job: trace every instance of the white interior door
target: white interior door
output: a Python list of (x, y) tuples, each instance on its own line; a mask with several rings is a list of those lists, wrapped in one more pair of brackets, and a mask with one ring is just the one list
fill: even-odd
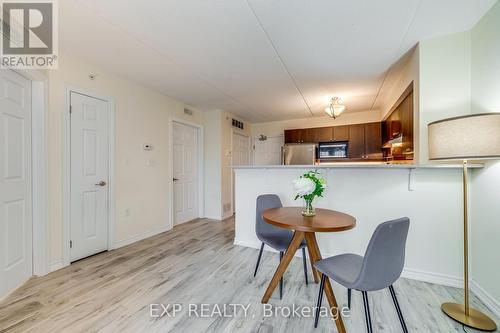
[(281, 155), (281, 150), (284, 143), (284, 139), (283, 136), (278, 136), (274, 137), (268, 137), (266, 140), (262, 141), (255, 139), (254, 164), (257, 165), (278, 165), (282, 164)]
[(174, 121), (173, 126), (173, 189), (174, 217), (175, 219), (174, 224), (180, 224), (195, 219), (199, 217), (199, 199), (198, 153), (199, 149), (198, 144), (198, 129), (194, 127), (175, 122)]
[(71, 237), (70, 244), (70, 262), (104, 251), (108, 249), (108, 185), (109, 165), (108, 124), (109, 114), (108, 103), (102, 100), (77, 93), (71, 92), (70, 99), (71, 111), (70, 115), (71, 119), (71, 186), (70, 210), (71, 214), (70, 233)]
[(250, 152), (249, 148), (250, 144), (249, 137), (239, 133), (233, 131), (233, 141), (232, 158), (233, 156), (232, 165), (250, 165)]
[(31, 82), (11, 70), (0, 70), (0, 208), (0, 299), (20, 285), (32, 275), (32, 199), (31, 176)]
[[(250, 138), (242, 134), (233, 131), (232, 144), (232, 165), (236, 166), (241, 165), (250, 165)], [(230, 173), (232, 174), (231, 178), (232, 184), (232, 208), (234, 213), (234, 204), (235, 200), (234, 195), (234, 184), (235, 186), (234, 170)]]

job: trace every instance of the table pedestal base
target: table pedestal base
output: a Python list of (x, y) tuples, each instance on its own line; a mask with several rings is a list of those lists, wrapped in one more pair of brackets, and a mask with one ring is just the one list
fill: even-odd
[[(268, 303), (269, 299), (274, 291), (295, 254), (303, 240), (306, 240), (308, 250), (311, 262), (314, 279), (318, 284), (320, 275), (318, 271), (314, 268), (313, 264), (322, 259), (321, 256), (314, 232), (309, 232), (295, 231), (294, 235), (265, 293), (261, 301), (263, 304)], [(337, 317), (335, 321), (339, 333), (345, 333), (346, 331), (331, 284), (328, 278), (325, 281), (324, 290), (330, 306), (330, 312), (333, 308)]]

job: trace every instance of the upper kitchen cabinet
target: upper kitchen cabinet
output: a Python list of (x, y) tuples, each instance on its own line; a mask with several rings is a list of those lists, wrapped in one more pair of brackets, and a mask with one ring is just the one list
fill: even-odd
[(300, 143), (300, 131), (302, 130), (296, 129), (292, 129), (290, 130), (286, 130), (284, 131), (285, 143)]
[(386, 142), (393, 139), (397, 137), (401, 134), (402, 129), (401, 118), (401, 110), (399, 106), (394, 109), (394, 110), (386, 120), (384, 123), (384, 131), (383, 136), (384, 142)]
[(365, 141), (365, 159), (375, 160), (379, 160), (383, 158), (382, 149), (382, 124), (378, 122), (376, 123), (369, 123), (364, 125)]
[(320, 127), (322, 128), (317, 128), (315, 129), (316, 131), (317, 142), (329, 142), (334, 140), (334, 127)]
[(383, 124), (383, 137), (385, 152), (385, 156), (397, 160), (412, 160), (414, 152), (413, 130), (414, 126), (413, 95), (413, 84), (410, 84), (397, 101)]
[(382, 144), (383, 140), (382, 127), (382, 123), (372, 123), (327, 127), (315, 128), (295, 129), (285, 130), (285, 143), (315, 143), (335, 141), (348, 141), (348, 159), (377, 160), (382, 160)]
[(405, 155), (412, 155), (413, 153), (413, 108), (413, 91), (405, 98), (401, 106), (401, 132), (403, 140), (403, 149), (402, 153)]
[(365, 150), (364, 146), (365, 139), (364, 124), (360, 124), (356, 125), (349, 125), (349, 135), (348, 154), (349, 159), (363, 159), (365, 155)]
[(301, 142), (304, 143), (316, 143), (318, 142), (317, 135), (317, 129), (315, 128), (308, 128), (300, 130), (300, 134)]
[(349, 139), (349, 127), (348, 125), (344, 125), (342, 126), (337, 126), (333, 127), (333, 140), (336, 141), (348, 141)]
[(317, 139), (317, 132), (315, 128), (307, 128), (305, 129), (297, 129), (285, 130), (285, 143), (314, 143), (318, 142)]
[(378, 122), (372, 123), (353, 125), (349, 125), (349, 159), (378, 160), (382, 160), (382, 124)]

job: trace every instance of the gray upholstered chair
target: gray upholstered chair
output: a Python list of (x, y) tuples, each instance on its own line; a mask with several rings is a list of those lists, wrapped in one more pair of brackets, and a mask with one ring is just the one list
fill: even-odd
[(322, 273), (314, 327), (317, 327), (324, 288), (325, 279), (328, 277), (342, 285), (348, 288), (348, 306), (350, 309), (351, 289), (362, 291), (367, 329), (371, 333), (372, 329), (370, 313), (367, 292), (389, 288), (403, 331), (408, 332), (394, 289), (393, 284), (400, 276), (404, 266), (405, 254), (405, 246), (410, 220), (406, 217), (380, 224), (376, 229), (369, 243), (364, 257), (354, 254), (344, 254), (324, 259), (315, 263), (316, 269)]
[[(254, 276), (255, 278), (259, 265), (265, 244), (266, 245), (280, 252), (280, 262), (282, 259), (283, 255), (292, 239), (293, 235), (292, 231), (274, 226), (265, 222), (262, 217), (263, 212), (268, 209), (283, 207), (280, 198), (274, 194), (267, 194), (263, 195), (258, 195), (256, 203), (256, 232), (257, 236), (262, 243), (260, 249), (255, 269)], [(301, 245), (303, 260), (304, 273), (306, 284), (308, 284), (307, 269), (305, 251), (306, 244), (304, 240)], [(282, 298), (283, 280), (282, 278), (280, 281), (280, 299)]]

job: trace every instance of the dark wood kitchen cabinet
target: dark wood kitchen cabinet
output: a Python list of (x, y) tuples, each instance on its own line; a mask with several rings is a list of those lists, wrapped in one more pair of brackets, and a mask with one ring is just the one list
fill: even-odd
[(285, 130), (284, 133), (285, 139), (285, 143), (300, 143), (300, 133), (298, 133), (302, 130), (297, 129), (294, 129), (290, 130)]
[(336, 141), (348, 141), (349, 139), (349, 127), (348, 125), (344, 125), (342, 126), (337, 126), (333, 127), (333, 140)]
[[(413, 83), (411, 83), (405, 90), (396, 102), (389, 113), (389, 115), (383, 124), (383, 141), (385, 143), (384, 155), (390, 159), (399, 160), (412, 160), (414, 157), (414, 146), (413, 129), (414, 125), (413, 96)], [(394, 143), (390, 142), (395, 139), (400, 142)]]
[(378, 160), (382, 159), (382, 124), (378, 122), (372, 123), (353, 125), (349, 125), (349, 159)]
[(302, 143), (317, 143), (317, 133), (316, 128), (307, 128), (301, 130), (299, 135)]
[(376, 123), (369, 123), (364, 125), (365, 139), (365, 159), (378, 160), (382, 159), (382, 124), (378, 122)]
[(315, 129), (316, 131), (317, 142), (329, 142), (334, 140), (334, 127), (320, 127), (322, 128), (317, 128)]
[(408, 154), (413, 153), (413, 96), (413, 92), (407, 96), (401, 104), (401, 132), (403, 139), (402, 153), (405, 155)]
[(366, 124), (348, 125), (313, 128), (295, 129), (285, 130), (285, 143), (315, 143), (335, 141), (348, 141), (348, 153), (349, 159), (356, 160), (380, 160), (382, 157), (382, 123), (368, 123)]
[(384, 142), (386, 142), (393, 139), (397, 137), (401, 134), (401, 111), (399, 107), (393, 111), (389, 117), (384, 123), (384, 132), (383, 134)]
[(357, 125), (349, 125), (349, 134), (348, 155), (349, 159), (364, 159), (364, 149), (365, 151), (364, 145), (365, 137), (364, 128), (364, 124), (359, 124)]
[(317, 137), (317, 132), (315, 128), (307, 128), (305, 129), (297, 129), (285, 130), (285, 143), (316, 143), (318, 142)]

